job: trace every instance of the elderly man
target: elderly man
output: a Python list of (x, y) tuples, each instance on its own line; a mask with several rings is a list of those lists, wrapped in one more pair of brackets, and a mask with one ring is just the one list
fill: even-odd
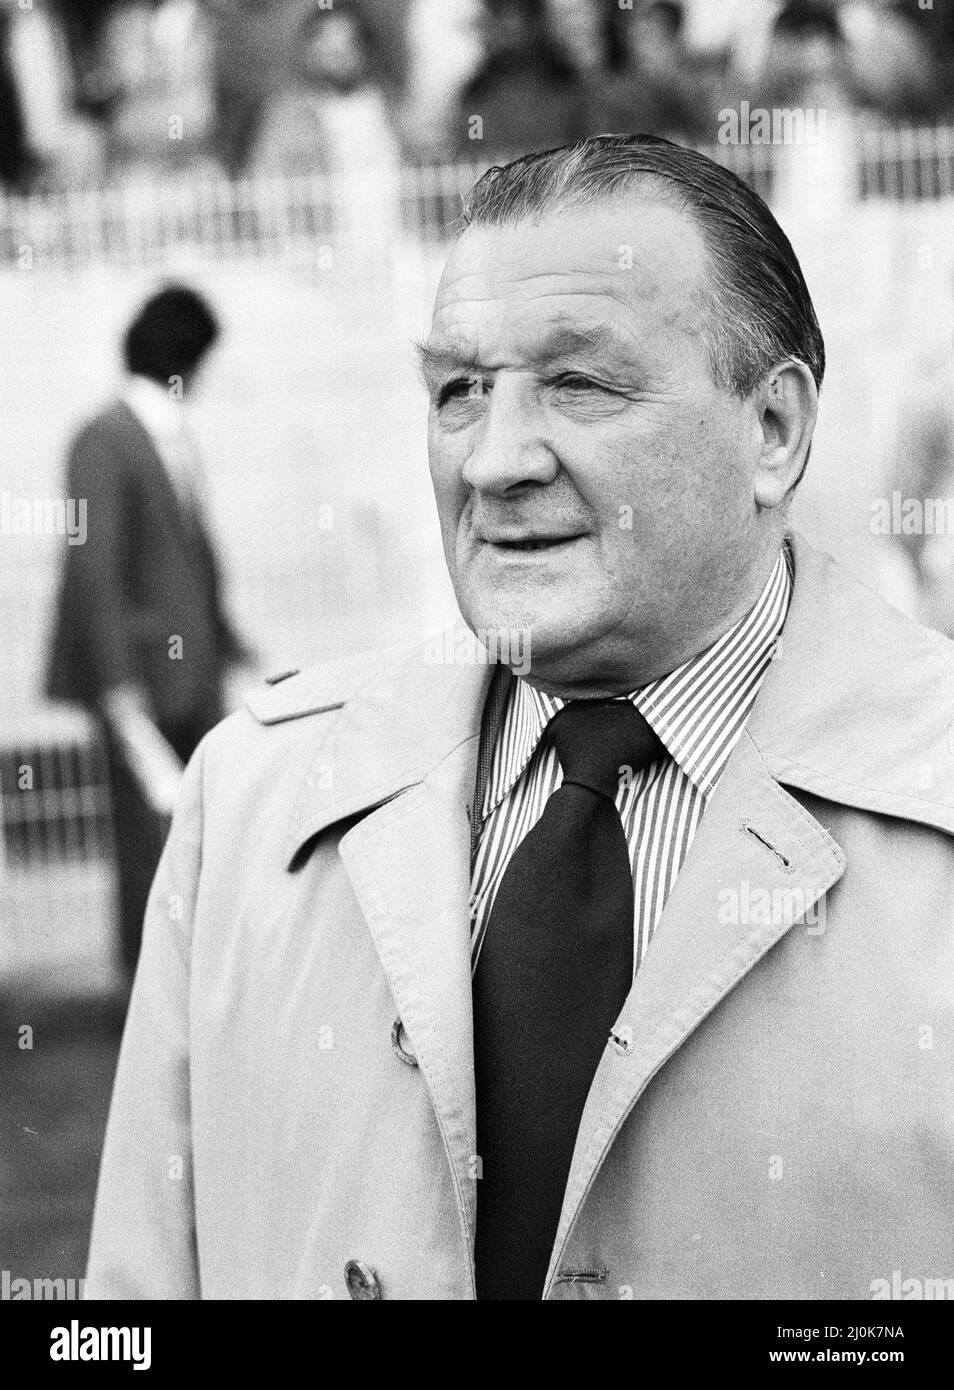
[(89, 1268), (89, 1296), (408, 1299), (859, 1298), (891, 1296), (894, 1277), (951, 1276), (954, 848), (953, 670), (950, 644), (903, 619), (787, 528), (787, 508), (808, 456), (825, 356), (812, 303), (790, 244), (756, 195), (702, 156), (653, 138), (609, 136), (519, 160), (480, 179), (443, 277), (422, 362), (430, 395), (429, 454), (448, 563), (465, 623), (483, 638), (345, 661), (276, 683), (208, 737), (193, 760), (153, 892), (107, 1137)]

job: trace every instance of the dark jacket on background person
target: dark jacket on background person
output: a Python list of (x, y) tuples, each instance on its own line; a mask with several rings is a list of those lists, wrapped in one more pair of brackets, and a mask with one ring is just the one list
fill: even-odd
[[(199, 515), (185, 513), (150, 435), (124, 401), (117, 401), (83, 427), (72, 446), (67, 467), (66, 496), (87, 501), (86, 543), (67, 547), (51, 651), (46, 693), (96, 709), (106, 689), (131, 682), (146, 690), (157, 723), (181, 723), (205, 716), (214, 723), (220, 712), (220, 683), (227, 663), (244, 655), (244, 648), (226, 620), (220, 601), (218, 570), (209, 538)], [(170, 656), (171, 638), (181, 637), (181, 659)]]
[[(528, 54), (497, 56), (475, 75), (460, 97), (458, 120), (458, 141), (462, 157), (502, 158), (578, 140), (588, 133), (586, 115), (587, 89), (570, 64), (556, 56)], [(479, 138), (471, 129), (471, 120), (477, 115), (481, 122)]]
[(186, 762), (202, 737), (223, 716), (222, 679), (227, 663), (248, 654), (224, 617), (219, 595), (219, 578), (212, 547), (198, 511), (181, 502), (151, 435), (125, 401), (117, 401), (84, 426), (72, 445), (67, 465), (66, 496), (86, 502), (87, 539), (66, 549), (45, 690), (53, 698), (78, 702), (97, 714), (108, 759), (113, 830), (119, 893), (118, 956), (129, 980), (136, 966), (148, 893), (169, 824), (154, 810), (120, 741), (99, 708), (107, 690), (129, 684), (144, 693), (154, 723), (179, 758)]

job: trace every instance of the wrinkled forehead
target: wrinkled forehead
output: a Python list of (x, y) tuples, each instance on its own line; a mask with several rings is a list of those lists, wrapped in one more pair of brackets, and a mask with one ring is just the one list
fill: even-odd
[(619, 199), (589, 207), (572, 207), (505, 225), (472, 225), (465, 230), (451, 252), (438, 289), (430, 335), (432, 343), (483, 359), (533, 356), (543, 335), (550, 336), (557, 325), (600, 334), (615, 343), (639, 342), (644, 352), (700, 336), (700, 318), (708, 281), (708, 254), (701, 234), (689, 214), (661, 200)]

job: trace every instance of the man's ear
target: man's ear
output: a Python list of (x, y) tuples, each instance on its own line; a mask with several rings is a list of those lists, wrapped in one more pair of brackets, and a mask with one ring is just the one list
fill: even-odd
[(762, 441), (755, 479), (755, 502), (761, 508), (771, 509), (780, 505), (803, 472), (817, 415), (818, 393), (812, 374), (805, 364), (796, 360), (782, 361), (770, 371), (757, 391), (755, 400)]

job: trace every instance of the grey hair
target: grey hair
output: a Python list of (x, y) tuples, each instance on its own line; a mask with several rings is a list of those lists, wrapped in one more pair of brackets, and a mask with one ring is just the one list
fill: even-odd
[(464, 226), (513, 224), (572, 206), (587, 206), (620, 194), (642, 192), (667, 199), (692, 217), (702, 236), (711, 262), (711, 282), (705, 287), (702, 331), (714, 382), (744, 399), (781, 360), (802, 361), (820, 388), (825, 368), (824, 342), (809, 292), (791, 244), (764, 201), (738, 177), (701, 153), (649, 135), (600, 135), (561, 148), (527, 155), (487, 171), (475, 184), (464, 208)]

